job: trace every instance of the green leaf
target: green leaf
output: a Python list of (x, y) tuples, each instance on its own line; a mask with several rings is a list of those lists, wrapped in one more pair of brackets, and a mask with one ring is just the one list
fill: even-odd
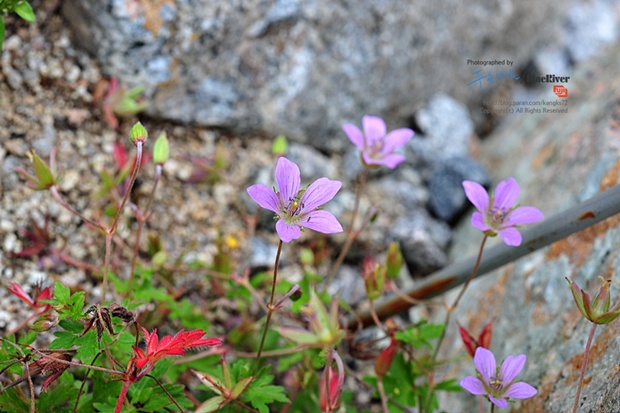
[(68, 287), (63, 284), (59, 282), (55, 282), (54, 291), (54, 296), (56, 300), (58, 300), (59, 304), (69, 304), (70, 295), (70, 291), (69, 287)]
[(33, 10), (29, 3), (24, 0), (19, 3), (15, 6), (15, 12), (24, 20), (31, 23), (35, 22), (35, 15)]
[(276, 386), (268, 384), (273, 382), (273, 376), (269, 375), (263, 375), (258, 377), (255, 381), (253, 381), (243, 394), (243, 398), (255, 407), (261, 413), (268, 413), (269, 409), (268, 404), (272, 403), (276, 401), (285, 403), (289, 401), (284, 392), (284, 388), (280, 386)]
[(416, 325), (412, 326), (407, 330), (396, 333), (395, 338), (411, 345), (418, 349), (425, 346), (432, 350), (432, 345), (429, 340), (439, 338), (444, 328), (443, 324), (430, 324), (424, 321)]
[(5, 27), (3, 19), (0, 16), (0, 52), (2, 49), (5, 36)]
[(206, 401), (200, 406), (198, 408), (195, 412), (196, 413), (210, 413), (218, 411), (220, 408), (220, 404), (224, 402), (226, 400), (221, 396), (214, 396)]

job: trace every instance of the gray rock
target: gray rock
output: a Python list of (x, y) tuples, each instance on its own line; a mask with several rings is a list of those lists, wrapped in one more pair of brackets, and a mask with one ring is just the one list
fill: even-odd
[[(579, 314), (564, 277), (574, 280), (589, 293), (596, 292), (600, 286), (599, 275), (615, 279), (620, 260), (617, 253), (620, 242), (619, 218), (615, 216), (521, 259), (472, 282), (452, 319), (475, 331), (495, 315), (492, 349), (500, 360), (510, 355), (527, 354), (527, 364), (516, 380), (528, 382), (538, 389), (538, 394), (530, 400), (516, 401), (512, 411), (549, 413), (572, 411), (585, 344), (592, 325)], [(617, 149), (617, 138), (609, 128), (618, 99), (612, 91), (620, 87), (615, 65), (620, 57), (620, 44), (604, 52), (571, 73), (572, 88), (584, 92), (570, 98), (569, 114), (544, 114), (514, 117), (512, 122), (489, 136), (481, 147), (480, 158), (486, 165), (492, 166), (494, 181), (513, 175), (522, 187), (518, 204), (538, 206), (548, 218), (618, 183), (619, 178), (620, 153)], [(620, 356), (620, 322), (616, 321), (599, 327), (593, 341), (593, 347), (579, 406), (579, 412), (617, 412), (619, 407), (617, 361)], [(455, 259), (476, 254), (482, 235), (464, 218), (456, 231), (450, 255)], [(477, 398), (467, 393), (441, 395), (440, 405), (453, 413), (477, 411)], [(465, 353), (455, 325), (451, 323), (441, 355), (449, 359), (455, 360)], [(460, 378), (474, 373), (474, 366), (469, 358), (445, 368), (450, 377)], [(610, 289), (612, 304), (620, 301), (620, 289), (615, 281)], [(541, 90), (537, 99), (547, 98), (552, 92)], [(446, 300), (451, 303), (458, 291), (454, 290)], [(588, 73), (598, 73), (595, 78)]]
[(477, 162), (468, 157), (455, 157), (436, 162), (430, 179), (428, 183), (428, 190), (429, 194), (428, 207), (433, 214), (442, 220), (448, 222), (452, 222), (469, 205), (466, 198), (462, 185), (463, 180), (469, 180), (477, 182), (484, 186), (490, 185), (490, 178), (485, 168)]
[(273, 267), (277, 251), (277, 245), (272, 242), (269, 242), (259, 237), (253, 237), (251, 241), (251, 249), (250, 266), (254, 269), (261, 269)]
[(452, 234), (452, 232), (447, 224), (436, 220), (431, 217), (426, 210), (419, 209), (397, 220), (392, 229), (391, 233), (400, 244), (402, 253), (412, 276), (426, 275), (446, 265), (448, 261), (447, 250)]
[(310, 146), (299, 144), (291, 144), (288, 149), (285, 157), (295, 163), (299, 166), (302, 179), (302, 185), (309, 184), (315, 180), (322, 177), (326, 177), (330, 179), (338, 179), (336, 166), (334, 161)]
[(565, 32), (566, 46), (571, 58), (575, 61), (580, 61), (588, 58), (597, 52), (600, 48), (617, 40), (619, 31), (617, 17), (613, 6), (601, 0), (593, 0), (595, 1), (584, 2), (574, 1), (568, 9), (564, 26)]
[(472, 77), (466, 59), (483, 59), (507, 56), (517, 62), (526, 61), (543, 42), (552, 46), (564, 3), (529, 0), (483, 1), (473, 5), (455, 0), (432, 2), (418, 0), (403, 2), (299, 0), (253, 1), (184, 0), (156, 2), (143, 9), (145, 3), (114, 0), (78, 0), (62, 3), (62, 11), (78, 42), (98, 59), (108, 75), (116, 75), (126, 86), (143, 85), (150, 103), (149, 112), (151, 116), (241, 131), (266, 131), (271, 135), (279, 133), (324, 149), (343, 149), (349, 143), (340, 128), (343, 122), (358, 122), (364, 114), (377, 114), (387, 119), (389, 125), (402, 125), (422, 103), (439, 92), (447, 93), (462, 101), (468, 101), (478, 91), (464, 86)]
[(416, 113), (415, 120), (422, 133), (414, 135), (408, 146), (412, 151), (412, 156), (419, 159), (426, 163), (430, 163), (436, 160), (441, 159), (466, 156), (469, 152), (469, 146), (470, 138), (474, 130), (474, 125), (467, 108), (461, 103), (447, 95), (440, 94), (433, 97), (424, 108)]

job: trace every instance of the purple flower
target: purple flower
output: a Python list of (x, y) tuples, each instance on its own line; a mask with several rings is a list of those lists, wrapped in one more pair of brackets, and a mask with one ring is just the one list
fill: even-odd
[(343, 125), (343, 129), (351, 141), (362, 153), (362, 159), (366, 165), (384, 165), (391, 169), (393, 169), (405, 160), (405, 156), (394, 153), (394, 150), (403, 146), (413, 137), (414, 133), (411, 129), (405, 128), (397, 129), (392, 131), (386, 135), (386, 125), (382, 118), (367, 115), (363, 117), (362, 121), (364, 133), (355, 125), (347, 123)]
[(507, 398), (522, 399), (530, 398), (537, 394), (537, 390), (532, 386), (524, 382), (514, 382), (515, 377), (520, 373), (524, 366), (526, 361), (526, 355), (510, 356), (506, 358), (498, 372), (494, 355), (491, 351), (482, 347), (478, 347), (475, 352), (474, 361), (478, 373), (478, 377), (468, 376), (461, 380), (460, 385), (466, 390), (475, 395), (484, 395), (488, 397), (490, 401), (499, 407), (504, 408), (508, 406)]
[(278, 161), (275, 170), (275, 174), (278, 187), (278, 191), (262, 184), (256, 184), (246, 189), (248, 193), (261, 207), (277, 213), (276, 231), (283, 242), (289, 242), (300, 237), (301, 228), (309, 228), (316, 231), (328, 234), (342, 232), (342, 227), (332, 213), (317, 209), (332, 199), (342, 186), (341, 182), (322, 177), (316, 180), (305, 189), (300, 190), (300, 171), (297, 165), (282, 156)]
[(517, 246), (521, 244), (522, 236), (516, 228), (520, 225), (534, 223), (544, 218), (542, 212), (536, 208), (530, 206), (516, 207), (515, 203), (519, 195), (520, 187), (514, 178), (510, 177), (506, 180), (499, 182), (491, 199), (485, 189), (478, 183), (471, 181), (463, 181), (463, 185), (467, 198), (479, 210), (472, 215), (471, 222), (473, 226), (479, 229), (489, 236), (495, 236), (499, 233), (505, 243), (510, 246)]

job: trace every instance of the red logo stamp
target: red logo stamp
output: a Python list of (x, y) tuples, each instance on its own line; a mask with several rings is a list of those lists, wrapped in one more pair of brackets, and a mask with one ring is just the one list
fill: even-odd
[(568, 90), (565, 86), (561, 85), (554, 85), (553, 88), (553, 92), (560, 98), (567, 98), (568, 96)]

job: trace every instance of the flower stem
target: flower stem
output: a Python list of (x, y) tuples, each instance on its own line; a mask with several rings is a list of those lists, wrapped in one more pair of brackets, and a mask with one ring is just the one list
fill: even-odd
[(491, 403), (491, 413), (494, 413), (495, 409), (495, 404), (493, 403)]
[(145, 222), (149, 219), (148, 212), (152, 203), (156, 189), (160, 180), (162, 167), (160, 165), (156, 165), (156, 177), (145, 207), (143, 211), (137, 211), (138, 223), (138, 227), (136, 231), (135, 242), (132, 255), (130, 269), (128, 288), (129, 294), (133, 294), (133, 287), (136, 264), (142, 230)]
[(471, 281), (472, 281), (476, 274), (479, 268), (482, 257), (485, 244), (488, 237), (485, 235), (481, 243), (479, 250), (478, 256), (473, 269), (454, 302), (452, 306), (447, 309), (446, 316), (444, 322), (444, 327), (441, 334), (433, 353), (432, 360), (433, 365), (436, 361), (437, 356), (442, 343), (445, 338), (447, 329), (450, 321), (452, 312), (453, 312), (459, 303)]
[(377, 383), (378, 391), (380, 396), (382, 409), (383, 413), (389, 413), (387, 402), (387, 398), (385, 392), (383, 384), (382, 376), (378, 376), (380, 377), (377, 377)]
[(589, 355), (592, 342), (595, 332), (599, 324), (593, 323), (593, 325), (587, 341), (583, 359), (581, 371), (579, 381), (572, 412), (576, 413), (578, 408), (579, 400), (583, 384), (585, 374), (588, 362)]
[(272, 286), (269, 303), (267, 306), (267, 315), (264, 328), (261, 339), (258, 351), (257, 351), (255, 368), (254, 371), (254, 375), (257, 372), (263, 348), (271, 317), (274, 311), (273, 302), (274, 302), (275, 290), (277, 282), (277, 274), (281, 252), (282, 250), (283, 242), (284, 241), (280, 240), (278, 246), (277, 252), (274, 265), (274, 271), (272, 283)]
[(109, 261), (111, 253), (112, 244), (111, 242), (117, 228), (119, 220), (125, 205), (130, 195), (137, 176), (138, 171), (139, 171), (142, 159), (142, 147), (143, 143), (137, 140), (136, 145), (137, 151), (136, 160), (131, 175), (130, 180), (120, 205), (117, 211), (111, 227), (106, 232), (106, 246), (104, 264), (104, 269), (102, 289), (102, 295), (101, 304), (105, 306), (107, 288), (109, 265)]
[(124, 380), (123, 383), (118, 399), (115, 409), (114, 413), (121, 413), (122, 407), (126, 397), (128, 389), (132, 383), (128, 380)]
[(79, 212), (66, 202), (64, 200), (60, 195), (56, 186), (51, 186), (50, 190), (55, 200), (64, 208), (79, 218), (88, 226), (92, 227), (96, 229), (102, 229), (100, 224), (98, 224), (91, 220), (87, 218)]
[(354, 232), (353, 229), (359, 211), (359, 207), (362, 193), (367, 179), (367, 169), (365, 169), (360, 176), (357, 188), (355, 202), (351, 220), (346, 232), (346, 241), (330, 271), (325, 281), (325, 288), (327, 288), (333, 279), (338, 270), (342, 264), (347, 254), (351, 247), (353, 242), (359, 234), (359, 232)]

